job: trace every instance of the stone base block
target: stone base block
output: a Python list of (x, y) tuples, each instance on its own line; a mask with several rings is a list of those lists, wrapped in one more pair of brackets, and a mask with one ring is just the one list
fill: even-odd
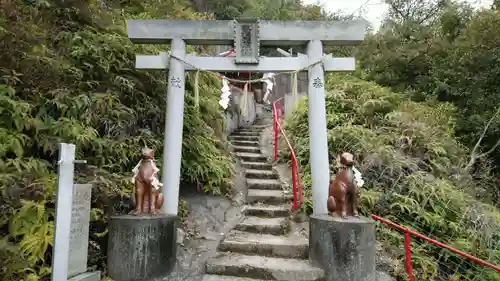
[(68, 281), (100, 281), (101, 279), (101, 273), (100, 271), (96, 271), (94, 272), (89, 272), (80, 274), (69, 279)]
[(134, 216), (126, 215), (111, 217), (108, 227), (109, 232), (108, 255), (108, 275), (115, 281), (151, 281), (160, 279), (165, 277), (171, 272), (175, 265), (176, 261), (176, 244), (177, 228), (179, 224), (179, 220), (177, 216), (169, 216), (165, 215), (157, 216)]
[(337, 217), (333, 217), (326, 215), (311, 215), (310, 220), (309, 251), (309, 257), (312, 264), (323, 269), (327, 281), (376, 281), (377, 276), (376, 269), (376, 263), (375, 226), (371, 220), (364, 218), (352, 218), (344, 219)]

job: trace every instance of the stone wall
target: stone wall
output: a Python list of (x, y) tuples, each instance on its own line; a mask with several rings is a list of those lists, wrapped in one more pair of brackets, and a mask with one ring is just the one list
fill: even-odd
[(226, 133), (230, 134), (240, 127), (247, 127), (253, 124), (257, 117), (256, 104), (253, 93), (251, 92), (245, 92), (241, 89), (236, 87), (232, 87), (229, 105), (226, 111), (226, 118), (227, 122)]

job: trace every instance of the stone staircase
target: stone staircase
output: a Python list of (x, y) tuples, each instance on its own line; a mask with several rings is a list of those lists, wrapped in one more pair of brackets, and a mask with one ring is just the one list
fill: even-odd
[(269, 125), (261, 124), (237, 131), (230, 136), (236, 155), (240, 160), (245, 171), (248, 190), (247, 204), (244, 209), (244, 219), (231, 231), (227, 235), (221, 243), (215, 256), (207, 261), (205, 275), (202, 281), (257, 281), (266, 280), (299, 281), (324, 281), (324, 274), (323, 270), (311, 266), (308, 261), (308, 250), (309, 244), (307, 238), (298, 234), (292, 234), (289, 213), (292, 197), (283, 193), (282, 185), (276, 172), (272, 169), (272, 165), (268, 163), (266, 157), (260, 153), (260, 132)]

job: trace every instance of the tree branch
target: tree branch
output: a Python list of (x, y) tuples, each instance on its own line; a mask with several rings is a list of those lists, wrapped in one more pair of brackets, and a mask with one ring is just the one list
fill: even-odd
[(424, 23), (426, 21), (431, 18), (439, 12), (439, 11), (438, 7), (441, 5), (437, 4), (430, 10), (433, 12), (430, 12), (425, 16), (418, 21), (417, 23), (420, 24)]
[(440, 12), (443, 7), (445, 4), (446, 3), (442, 0), (441, 0), (436, 3), (436, 4), (431, 7), (433, 8), (428, 9), (429, 13), (417, 22), (419, 23), (417, 24), (421, 24), (423, 23), (429, 19), (433, 17), (439, 12)]
[(480, 137), (476, 143), (471, 153), (469, 162), (466, 166), (465, 169), (467, 170), (471, 169), (477, 160), (477, 159), (482, 158), (492, 153), (500, 144), (500, 138), (496, 143), (491, 149), (486, 152), (479, 155), (476, 154), (488, 130), (492, 123), (495, 119), (500, 113), (500, 106), (495, 113), (489, 120), (484, 128), (482, 133)]
[(400, 15), (403, 20), (407, 20), (408, 16), (408, 14), (405, 15), (395, 4), (393, 0), (386, 1), (388, 2), (388, 3), (395, 12)]
[[(412, 21), (419, 25), (430, 19), (436, 15), (440, 11), (443, 6), (445, 2), (443, 0), (439, 0), (436, 4), (432, 5), (431, 3), (423, 2), (422, 4), (422, 0), (412, 1), (408, 3), (399, 3), (400, 7), (394, 0), (386, 0), (385, 2), (389, 5), (394, 12), (401, 17), (403, 21)], [(416, 5), (420, 2), (421, 5)]]
[(491, 149), (484, 153), (479, 155), (477, 158), (481, 158), (486, 156), (492, 153), (500, 144), (500, 138), (496, 143)]

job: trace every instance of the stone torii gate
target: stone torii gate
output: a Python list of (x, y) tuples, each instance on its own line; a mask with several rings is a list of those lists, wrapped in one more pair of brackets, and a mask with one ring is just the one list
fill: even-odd
[[(185, 70), (207, 70), (217, 72), (281, 72), (308, 69), (309, 83), (308, 91), (310, 150), (310, 158), (312, 179), (313, 207), (314, 214), (327, 214), (326, 202), (330, 177), (327, 137), (324, 79), (324, 71), (355, 71), (355, 58), (334, 58), (330, 55), (323, 57), (323, 46), (358, 45), (364, 38), (366, 25), (364, 21), (271, 21), (183, 20), (128, 20), (128, 36), (131, 41), (138, 44), (171, 44), (171, 54), (161, 53), (155, 56), (136, 55), (136, 69), (161, 70), (169, 69), (166, 118), (162, 172), (163, 191), (165, 199), (163, 210), (166, 214), (177, 215), (178, 210), (184, 107), (185, 79)], [(235, 45), (236, 57), (205, 57), (186, 54), (186, 44), (201, 45)], [(296, 57), (260, 57), (260, 46), (295, 46), (307, 44), (307, 54)]]

